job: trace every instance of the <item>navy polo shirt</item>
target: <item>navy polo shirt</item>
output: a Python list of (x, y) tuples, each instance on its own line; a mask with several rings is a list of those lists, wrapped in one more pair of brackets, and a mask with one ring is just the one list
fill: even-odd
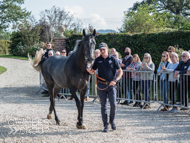
[(105, 60), (101, 55), (97, 58), (96, 58), (94, 63), (92, 67), (93, 71), (94, 70), (98, 69), (98, 76), (105, 79), (105, 80), (111, 82), (109, 81), (113, 81), (116, 77), (116, 70), (121, 68), (117, 60), (117, 58), (116, 60), (113, 56), (109, 55), (108, 56)]

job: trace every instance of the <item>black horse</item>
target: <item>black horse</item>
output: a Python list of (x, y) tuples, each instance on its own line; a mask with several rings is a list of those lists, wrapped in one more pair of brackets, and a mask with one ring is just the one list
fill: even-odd
[[(86, 127), (83, 123), (83, 118), (84, 96), (85, 96), (88, 86), (89, 78), (90, 74), (86, 71), (87, 65), (87, 64), (92, 62), (94, 59), (94, 52), (96, 43), (95, 39), (96, 31), (95, 29), (92, 34), (85, 35), (87, 34), (83, 28), (83, 36), (82, 40), (78, 40), (76, 44), (75, 48), (72, 54), (68, 57), (66, 57), (58, 55), (53, 56), (44, 61), (41, 61), (41, 59), (42, 53), (38, 52), (36, 53), (34, 61), (32, 62), (30, 57), (29, 60), (30, 60), (32, 65), (37, 71), (41, 71), (47, 85), (50, 97), (50, 102), (49, 113), (47, 117), (49, 119), (53, 118), (52, 117), (52, 111), (54, 111), (55, 118), (56, 122), (56, 124), (60, 125), (60, 121), (58, 118), (55, 108), (55, 99), (56, 95), (60, 92), (62, 88), (70, 89), (70, 91), (72, 95), (75, 99), (77, 108), (78, 108), (78, 120), (77, 125), (76, 123), (77, 128), (84, 129), (86, 129)], [(80, 101), (76, 93), (77, 90), (81, 91), (80, 92)]]

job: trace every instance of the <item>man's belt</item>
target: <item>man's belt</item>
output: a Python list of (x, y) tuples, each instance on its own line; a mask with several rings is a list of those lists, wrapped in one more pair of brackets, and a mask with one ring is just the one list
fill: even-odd
[(98, 81), (98, 82), (103, 84), (108, 85), (111, 83), (109, 82), (103, 82), (99, 80)]

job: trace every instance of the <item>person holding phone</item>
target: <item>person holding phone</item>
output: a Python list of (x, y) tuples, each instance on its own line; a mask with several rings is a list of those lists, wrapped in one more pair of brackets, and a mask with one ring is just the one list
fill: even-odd
[[(141, 67), (139, 71), (153, 71), (149, 73), (144, 73), (142, 72), (140, 76), (141, 81), (140, 85), (141, 84), (142, 93), (144, 94), (145, 101), (150, 101), (150, 97), (149, 92), (152, 85), (153, 79), (153, 73), (155, 69), (155, 66), (153, 62), (152, 61), (151, 55), (149, 53), (145, 53), (144, 56), (143, 61), (141, 65)], [(148, 102), (145, 107), (144, 105), (140, 105), (140, 109), (141, 108), (144, 106), (144, 109), (146, 109), (150, 108), (150, 104)]]
[[(171, 60), (168, 52), (166, 51), (165, 51), (162, 53), (161, 62), (157, 70), (157, 71), (159, 74), (160, 76), (160, 83), (161, 91), (164, 101), (165, 104), (168, 104), (168, 101), (167, 92), (169, 88), (168, 81), (168, 75), (161, 73), (159, 73), (160, 72), (164, 72), (162, 71), (166, 69), (164, 68), (168, 68), (170, 66), (171, 62)], [(168, 106), (166, 106), (162, 109), (160, 110), (162, 111), (168, 111)]]

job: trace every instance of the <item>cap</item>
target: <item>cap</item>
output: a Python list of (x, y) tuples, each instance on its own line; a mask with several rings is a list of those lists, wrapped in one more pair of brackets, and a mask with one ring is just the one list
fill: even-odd
[(99, 49), (104, 49), (108, 48), (107, 44), (103, 42), (99, 44)]

